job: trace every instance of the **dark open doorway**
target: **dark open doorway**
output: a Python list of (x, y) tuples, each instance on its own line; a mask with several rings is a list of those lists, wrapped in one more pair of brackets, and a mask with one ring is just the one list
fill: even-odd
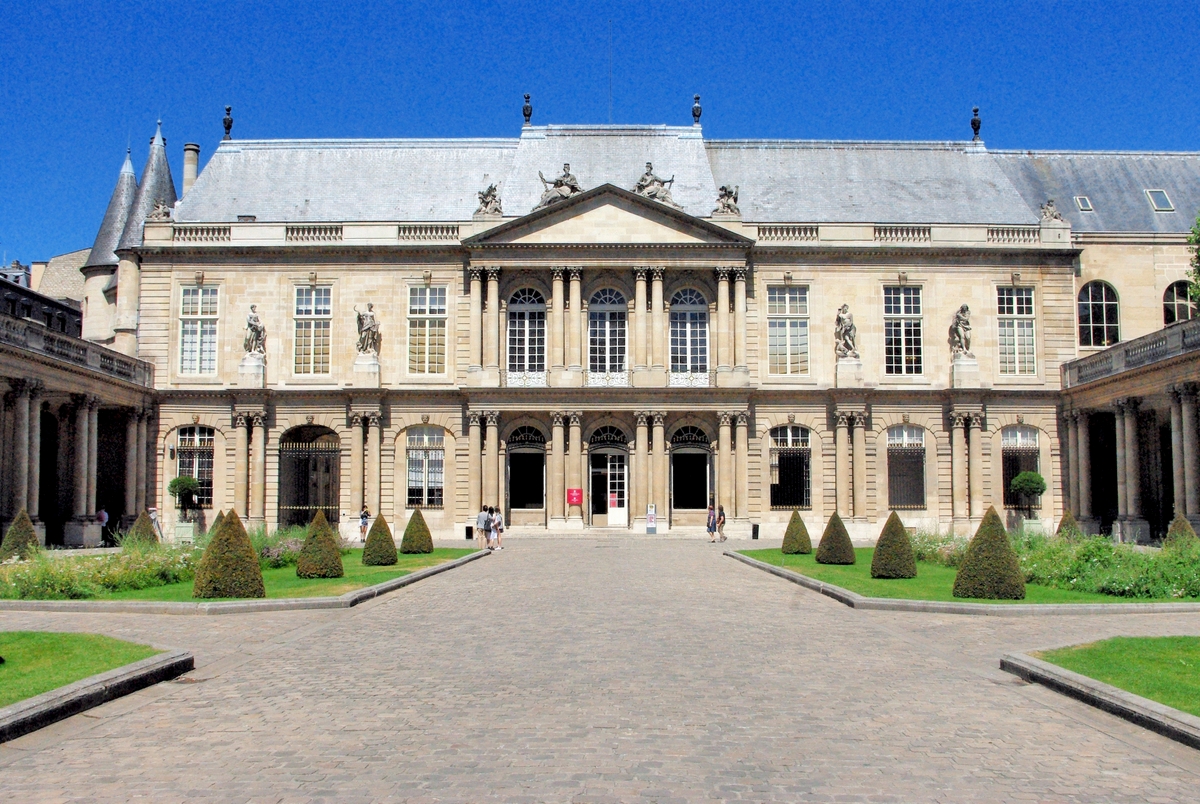
[(544, 507), (544, 477), (545, 453), (531, 452), (511, 452), (508, 457), (509, 468), (508, 492), (510, 509), (540, 509)]
[(709, 454), (698, 452), (677, 452), (672, 452), (672, 507), (676, 510), (705, 510), (709, 503)]

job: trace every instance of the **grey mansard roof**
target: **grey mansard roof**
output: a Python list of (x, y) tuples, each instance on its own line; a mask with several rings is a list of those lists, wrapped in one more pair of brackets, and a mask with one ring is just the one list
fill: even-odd
[(102, 267), (117, 266), (119, 262), (115, 252), (125, 227), (137, 192), (138, 186), (134, 172), (128, 150), (120, 172), (116, 186), (111, 197), (94, 244), (84, 264), (85, 267)]
[[(251, 214), (260, 222), (379, 221), (460, 221), (469, 219), (477, 207), (477, 192), (496, 182), (506, 217), (529, 214), (543, 193), (538, 171), (551, 181), (568, 162), (584, 191), (606, 183), (632, 189), (648, 160), (663, 179), (674, 177), (672, 197), (691, 216), (711, 215), (720, 184), (740, 186), (739, 206), (746, 222), (981, 224), (1035, 224), (1039, 206), (1052, 196), (1077, 231), (1187, 232), (1200, 204), (1200, 154), (1042, 154), (988, 151), (981, 142), (848, 142), (761, 140), (704, 140), (699, 126), (526, 126), (519, 138), (436, 140), (238, 140), (222, 142), (172, 217), (182, 222), (230, 222)], [(1152, 213), (1144, 189), (1167, 189), (1177, 213)], [(1098, 211), (1081, 219), (1070, 198), (1089, 194)]]

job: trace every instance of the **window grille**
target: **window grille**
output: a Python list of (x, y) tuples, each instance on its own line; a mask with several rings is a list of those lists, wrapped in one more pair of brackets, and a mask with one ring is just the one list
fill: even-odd
[(546, 440), (544, 433), (535, 427), (527, 425), (516, 427), (505, 442), (510, 450), (515, 447), (544, 447)]
[(1163, 304), (1164, 326), (1196, 318), (1198, 314), (1196, 302), (1191, 301), (1189, 294), (1190, 283), (1186, 281), (1177, 281), (1168, 286), (1164, 294)]
[(707, 345), (708, 337), (708, 303), (696, 289), (686, 288), (675, 292), (670, 304), (670, 322), (671, 373), (676, 374), (704, 375), (704, 385), (707, 385), (708, 360)]
[(408, 468), (407, 507), (439, 509), (443, 507), (444, 493), (444, 431), (439, 427), (412, 427), (407, 432), (407, 460)]
[(920, 287), (900, 286), (884, 288), (885, 373), (892, 375), (919, 375), (923, 373), (922, 310)]
[(408, 320), (409, 338), (409, 374), (440, 374), (446, 371), (447, 288), (443, 286), (426, 287), (410, 287), (409, 292), (409, 316)]
[(216, 368), (218, 305), (218, 287), (183, 287), (180, 311), (180, 373), (194, 375), (215, 374)]
[(628, 442), (628, 438), (626, 433), (619, 428), (611, 425), (605, 425), (595, 429), (589, 438), (589, 445), (593, 446), (616, 445), (625, 446)]
[(1029, 426), (1019, 425), (1007, 427), (1002, 430), (1002, 457), (1003, 503), (1006, 508), (1035, 509), (1040, 508), (1040, 495), (1032, 497), (1014, 494), (1010, 489), (1012, 480), (1022, 471), (1039, 472), (1040, 454), (1037, 429)]
[(1119, 342), (1119, 307), (1116, 292), (1109, 284), (1099, 281), (1092, 281), (1083, 286), (1078, 296), (1079, 342), (1081, 346), (1107, 347)]
[(588, 309), (589, 335), (589, 372), (602, 375), (626, 372), (626, 329), (627, 303), (622, 293), (610, 288), (598, 290), (591, 298)]
[(711, 440), (703, 430), (696, 426), (692, 425), (684, 425), (675, 430), (671, 438), (671, 444), (677, 446), (700, 446), (707, 449), (711, 447)]
[(897, 425), (888, 429), (888, 465), (889, 507), (894, 510), (920, 510), (926, 508), (925, 489), (925, 432), (923, 428), (913, 425)]
[(787, 375), (804, 375), (809, 373), (808, 287), (804, 286), (771, 286), (767, 288), (768, 337), (768, 369), (770, 374)]
[(1034, 288), (999, 287), (997, 291), (998, 299), (999, 357), (1000, 373), (1005, 375), (1026, 374), (1036, 374), (1034, 307)]
[(773, 510), (811, 509), (811, 465), (810, 432), (807, 428), (795, 425), (775, 427), (770, 433), (772, 443), (770, 455), (770, 505)]
[[(194, 497), (195, 504), (201, 509), (210, 509), (213, 505), (213, 473), (215, 432), (213, 428), (198, 426), (179, 428), (177, 436), (177, 476), (194, 477), (200, 486)], [(183, 501), (177, 497), (176, 504), (180, 508)]]
[(295, 288), (295, 374), (328, 374), (330, 370), (331, 326), (331, 287), (305, 287)]

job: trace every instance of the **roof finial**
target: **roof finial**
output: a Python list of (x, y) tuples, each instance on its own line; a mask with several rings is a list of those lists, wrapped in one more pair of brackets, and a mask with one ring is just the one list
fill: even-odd
[(971, 126), (974, 134), (973, 141), (980, 141), (980, 136), (981, 120), (979, 116), (979, 107), (973, 107), (973, 116), (971, 120)]
[(524, 93), (524, 104), (522, 108), (522, 112), (524, 119), (524, 125), (526, 126), (531, 125), (531, 118), (533, 110), (530, 100), (532, 96), (528, 93)]
[(702, 108), (700, 104), (700, 95), (696, 94), (694, 97), (694, 102), (691, 110), (694, 121), (694, 125), (699, 125), (702, 112)]
[(228, 105), (224, 108), (226, 113), (223, 120), (224, 130), (224, 135), (223, 140), (231, 140), (231, 131), (233, 124), (233, 119), (231, 116), (232, 107)]

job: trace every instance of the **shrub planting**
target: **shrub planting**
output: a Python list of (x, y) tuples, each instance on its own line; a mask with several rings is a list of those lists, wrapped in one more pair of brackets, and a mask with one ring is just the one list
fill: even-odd
[(193, 587), (193, 598), (264, 598), (266, 593), (259, 561), (249, 537), (236, 512), (231, 511), (209, 543), (197, 565)]
[(39, 543), (35, 529), (25, 509), (22, 508), (12, 522), (0, 542), (0, 561), (6, 561), (16, 556), (27, 559), (40, 549)]
[(1163, 550), (1175, 550), (1194, 547), (1197, 543), (1197, 535), (1188, 520), (1184, 517), (1177, 514), (1170, 524), (1162, 544)]
[(787, 555), (798, 554), (812, 554), (811, 540), (803, 520), (798, 512), (794, 510), (784, 535), (782, 547), (782, 553)]
[(906, 530), (897, 513), (893, 511), (886, 522), (875, 547), (871, 568), (871, 578), (915, 578), (917, 573), (914, 553)]
[(1056, 531), (1056, 535), (1062, 538), (1072, 540), (1078, 539), (1084, 536), (1082, 529), (1068, 508), (1066, 509)]
[(405, 554), (432, 553), (433, 547), (431, 535), (420, 509), (416, 509), (407, 524), (401, 543), (400, 552)]
[(208, 535), (210, 538), (217, 533), (225, 518), (224, 512), (218, 511), (208, 531)]
[(994, 507), (989, 507), (974, 537), (969, 544), (957, 573), (952, 592), (955, 597), (987, 599), (1025, 599), (1025, 580), (1016, 554), (1009, 541), (1008, 535), (1001, 520)]
[(856, 555), (848, 533), (838, 513), (835, 512), (827, 524), (817, 549), (815, 559), (818, 564), (853, 565), (856, 561)]
[(369, 531), (362, 555), (362, 563), (367, 566), (388, 566), (396, 564), (398, 560), (397, 551), (394, 539), (383, 515), (379, 514), (375, 519)]
[(122, 546), (141, 544), (157, 544), (159, 541), (157, 533), (147, 511), (143, 510), (136, 519), (129, 531), (125, 533), (121, 541)]
[(335, 578), (344, 576), (344, 569), (341, 559), (340, 540), (328, 523), (322, 510), (318, 512), (309, 526), (307, 537), (297, 559), (297, 576), (301, 578)]

